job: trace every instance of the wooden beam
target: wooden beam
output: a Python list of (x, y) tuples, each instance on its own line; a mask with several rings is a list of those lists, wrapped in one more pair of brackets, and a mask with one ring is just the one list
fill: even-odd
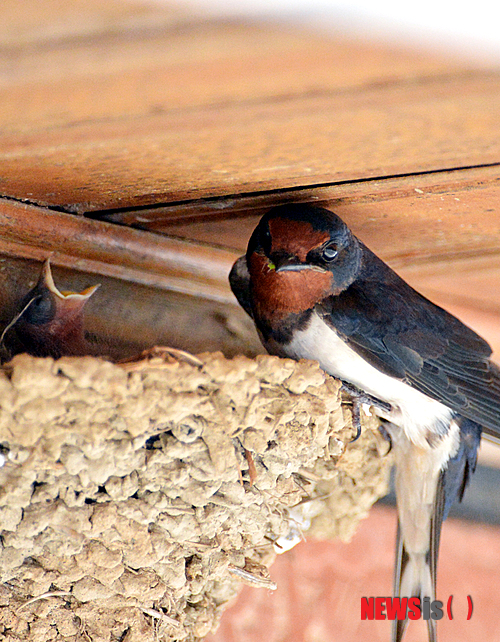
[(38, 207), (2, 200), (0, 204), (0, 252), (6, 255), (41, 260), (50, 256), (53, 264), (89, 273), (117, 278), (122, 280), (217, 301), (233, 301), (227, 285), (227, 275), (236, 255), (229, 250), (207, 247), (162, 236), (57, 212)]

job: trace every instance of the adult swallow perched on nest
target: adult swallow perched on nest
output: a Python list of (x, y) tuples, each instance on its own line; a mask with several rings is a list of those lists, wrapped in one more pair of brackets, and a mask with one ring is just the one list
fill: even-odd
[[(236, 262), (230, 274), (230, 285), (239, 302), (254, 321), (264, 346), (270, 353), (296, 359), (305, 358), (317, 360), (325, 371), (381, 401), (373, 407), (386, 424), (395, 453), (398, 514), (398, 537), (395, 578), (395, 596), (435, 599), (437, 559), (441, 525), (454, 501), (461, 498), (474, 467), (482, 430), (498, 437), (500, 433), (500, 369), (490, 361), (491, 349), (485, 341), (456, 318), (415, 291), (360, 241), (337, 215), (325, 209), (303, 204), (289, 204), (274, 208), (263, 217), (250, 238), (247, 253)], [(393, 630), (393, 641), (399, 642), (404, 636), (407, 620), (396, 620)], [(436, 641), (436, 621), (428, 619), (429, 640)]]
[(84, 307), (94, 292), (98, 289), (99, 285), (92, 286), (79, 293), (60, 291), (56, 286), (53, 279), (48, 258), (44, 263), (40, 277), (36, 285), (21, 301), (18, 312), (4, 330), (0, 339), (2, 344), (6, 335), (12, 328), (15, 333), (25, 352), (37, 356), (58, 358), (62, 356), (78, 356), (89, 354), (89, 348), (85, 340), (84, 331)]

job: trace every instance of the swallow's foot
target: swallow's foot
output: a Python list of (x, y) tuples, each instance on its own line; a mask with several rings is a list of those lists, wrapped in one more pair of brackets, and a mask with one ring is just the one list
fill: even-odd
[[(362, 405), (366, 404), (387, 413), (391, 411), (391, 405), (361, 390), (350, 383), (342, 382), (341, 390), (345, 392), (350, 396), (352, 405), (352, 418), (353, 428), (357, 431), (351, 442), (351, 443), (357, 440), (361, 433), (361, 425), (360, 414)], [(390, 442), (390, 435), (385, 431), (385, 432)]]
[(358, 400), (353, 399), (352, 404), (352, 421), (353, 427), (356, 431), (355, 436), (351, 439), (351, 443), (355, 442), (359, 438), (361, 434), (362, 427), (361, 426), (361, 419), (360, 415), (361, 411), (361, 405)]

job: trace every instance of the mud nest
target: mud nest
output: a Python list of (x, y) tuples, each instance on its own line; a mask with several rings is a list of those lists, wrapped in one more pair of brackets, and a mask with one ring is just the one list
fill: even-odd
[(154, 642), (199, 639), (214, 630), (224, 607), (236, 594), (243, 581), (268, 589), (275, 588), (266, 571), (277, 553), (309, 526), (308, 536), (349, 538), (374, 501), (385, 492), (389, 461), (374, 418), (362, 416), (363, 435), (354, 443), (349, 403), (342, 403), (338, 382), (323, 373), (315, 362), (299, 362), (271, 357), (225, 359), (221, 354), (204, 354), (197, 357), (166, 358), (161, 356), (121, 365), (94, 358), (38, 359), (21, 354), (0, 371), (0, 576), (0, 638), (8, 642)]

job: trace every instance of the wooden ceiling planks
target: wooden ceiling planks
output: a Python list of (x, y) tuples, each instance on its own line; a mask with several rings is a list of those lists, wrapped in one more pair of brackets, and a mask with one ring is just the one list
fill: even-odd
[[(50, 0), (41, 27), (28, 17), (26, 6), (40, 13), (40, 0), (26, 0), (22, 9), (10, 0), (3, 10), (10, 18), (0, 35), (3, 48), (0, 62), (0, 190), (3, 195), (80, 213), (247, 193), (496, 163), (500, 156), (499, 75), (492, 69), (469, 69), (463, 61), (341, 37), (327, 37), (294, 27), (212, 21), (173, 9), (133, 2), (65, 3)], [(9, 37), (22, 22), (20, 43)]]
[(153, 114), (143, 117), (88, 121), (19, 133), (4, 131), (0, 138), (0, 169), (2, 193), (7, 196), (81, 212), (269, 190), (492, 164), (500, 160), (500, 75), (480, 75), (466, 78), (372, 87), (361, 91), (297, 97), (278, 101), (240, 103)]
[(51, 41), (32, 48), (7, 48), (0, 64), (1, 129), (18, 133), (105, 119), (118, 120), (152, 116), (167, 111), (236, 104), (245, 109), (245, 102), (267, 102), (289, 100), (296, 96), (354, 89), (375, 83), (407, 82), (436, 75), (465, 72), (462, 65), (429, 56), (415, 56), (410, 52), (339, 38), (313, 37), (310, 32), (255, 24), (211, 22), (207, 20), (156, 26), (147, 30), (111, 32), (105, 36)]

